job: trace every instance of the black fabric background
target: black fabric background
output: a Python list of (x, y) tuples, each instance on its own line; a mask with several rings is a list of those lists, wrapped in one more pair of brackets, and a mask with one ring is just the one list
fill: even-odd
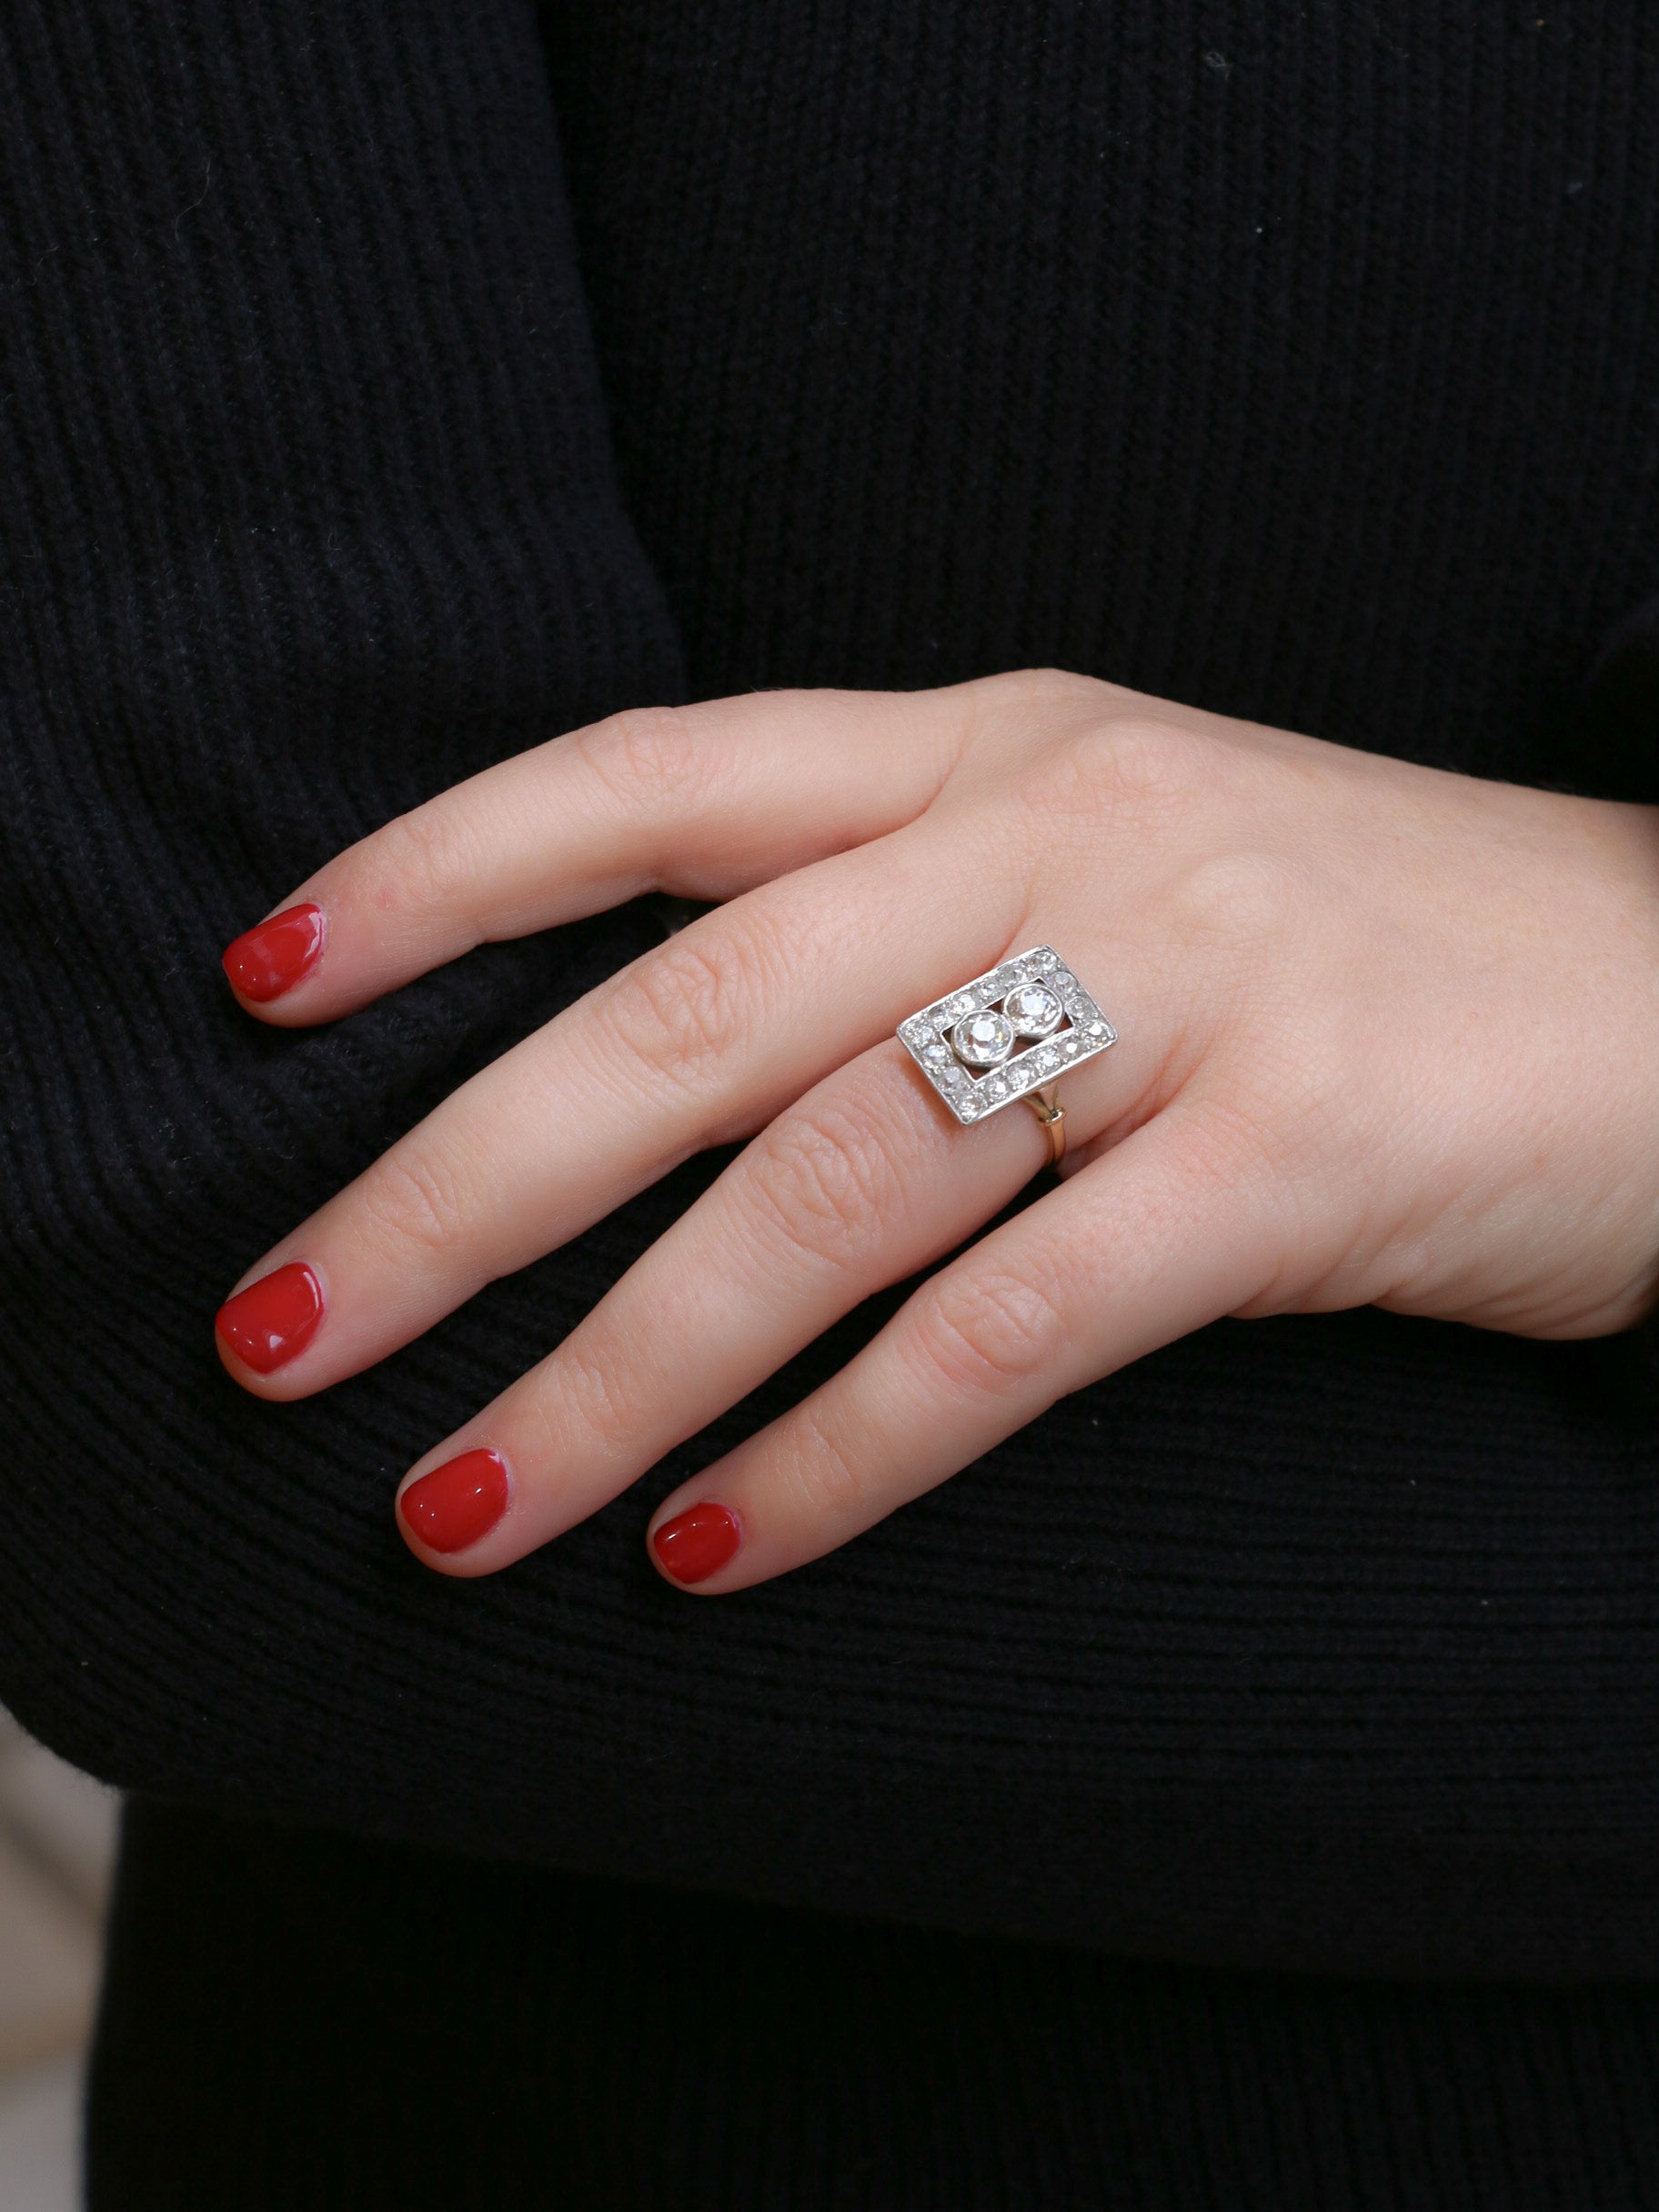
[(260, 2212), (495, 2212), (506, 2206), (591, 2212), (1635, 2212), (1659, 2187), (1659, 2006), (1644, 1988), (1452, 1988), (1174, 1968), (569, 1877), (335, 1836), (298, 1839), (259, 1825), (145, 1806), (129, 1815), (109, 1991), (92, 2093), (91, 2212), (156, 2212), (182, 2204)]
[(129, 1786), (195, 1805), (736, 1894), (1234, 1965), (1419, 1975), (1648, 1976), (1659, 1971), (1655, 1437), (1634, 1406), (1625, 1347), (1544, 1347), (1372, 1315), (1216, 1328), (1089, 1392), (849, 1550), (729, 1605), (684, 1604), (647, 1570), (638, 1540), (653, 1498), (843, 1353), (866, 1315), (568, 1540), (485, 1584), (425, 1575), (390, 1524), (400, 1470), (556, 1339), (709, 1171), (692, 1169), (372, 1372), (303, 1407), (250, 1402), (218, 1370), (210, 1315), (241, 1267), (468, 1071), (653, 939), (649, 908), (475, 958), (323, 1034), (274, 1035), (241, 1019), (223, 990), (217, 950), (333, 849), (468, 769), (621, 703), (787, 682), (917, 685), (1044, 659), (1403, 756), (1629, 797), (1658, 797), (1639, 703), (1596, 723), (1576, 705), (1619, 627), (1659, 583), (1659, 34), (1639, 6), (1072, 5), (1071, 0), (558, 8), (540, 27), (518, 0), (19, 0), (0, 20), (0, 239), (5, 303), (0, 798), (5, 1326), (0, 1695), (60, 1750)]

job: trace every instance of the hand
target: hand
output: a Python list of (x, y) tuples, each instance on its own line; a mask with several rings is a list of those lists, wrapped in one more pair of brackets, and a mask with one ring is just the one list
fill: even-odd
[(1120, 1044), (1068, 1078), (1065, 1181), (931, 1275), (839, 1376), (665, 1501), (650, 1528), (656, 1563), (708, 1594), (733, 1591), (820, 1555), (960, 1468), (1061, 1396), (1220, 1316), (1332, 1310), (1364, 1303), (1542, 1336), (1593, 1335), (1632, 1323), (1654, 1296), (1659, 1239), (1659, 828), (1654, 812), (1447, 775), (1045, 672), (917, 695), (784, 694), (619, 716), (493, 768), (363, 840), (300, 887), (298, 917), (250, 932), (226, 957), (250, 1013), (284, 1025), (331, 1021), (484, 940), (522, 936), (657, 889), (724, 904), (604, 984), (468, 1083), (255, 1267), (219, 1325), (230, 1372), (266, 1398), (303, 1397), (388, 1354), (496, 1277), (555, 1248), (700, 1147), (754, 1141), (548, 1357), (417, 1463), (400, 1492), (400, 1525), (420, 1558), (452, 1575), (493, 1573), (591, 1513), (868, 1295), (955, 1252), (1039, 1171), (1049, 1139), (1022, 1109), (957, 1128), (892, 1036), (899, 1020), (1028, 944), (1054, 944), (1118, 1027)]

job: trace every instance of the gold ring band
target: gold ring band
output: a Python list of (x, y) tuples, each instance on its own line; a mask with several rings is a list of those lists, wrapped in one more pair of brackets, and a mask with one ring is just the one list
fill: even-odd
[(1058, 1103), (1052, 1085), (1027, 1097), (1025, 1101), (1046, 1131), (1051, 1147), (1051, 1165), (1058, 1170), (1065, 1153), (1067, 1141), (1064, 1108)]

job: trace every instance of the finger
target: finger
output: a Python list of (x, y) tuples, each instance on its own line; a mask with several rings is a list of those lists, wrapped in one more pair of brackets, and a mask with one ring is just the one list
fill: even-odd
[(494, 766), (394, 820), (327, 864), (225, 954), (226, 972), (248, 1010), (273, 1023), (295, 1025), (334, 1019), (486, 941), (511, 939), (606, 909), (649, 890), (717, 900), (904, 825), (928, 807), (960, 746), (969, 712), (964, 688), (931, 694), (787, 692), (620, 714)]
[[(768, 1127), (689, 1211), (627, 1273), (558, 1350), (413, 1468), (399, 1494), (399, 1523), (413, 1548), (437, 1568), (470, 1575), (496, 1571), (587, 1517), (683, 1440), (725, 1411), (863, 1299), (950, 1252), (1011, 1198), (1050, 1154), (1047, 1136), (1031, 1114), (1006, 1112), (968, 1133), (942, 1111), (900, 1047), (890, 1041), (834, 1074)], [(491, 1452), (511, 1478), (497, 1493), (506, 1511), (486, 1533), (468, 1511), (457, 1524), (446, 1508), (457, 1482), (468, 1497), (468, 1477), (448, 1471), (478, 1451)]]
[[(576, 1234), (695, 1151), (750, 1134), (831, 1071), (891, 1032), (896, 1021), (1006, 950), (1024, 911), (1015, 873), (956, 867), (938, 830), (921, 824), (767, 885), (697, 922), (624, 970), (464, 1085), (364, 1174), (259, 1262), (219, 1316), (220, 1352), (238, 1382), (269, 1398), (303, 1396), (387, 1355), (498, 1276), (518, 1270)], [(299, 1289), (310, 1298), (302, 1326), (270, 1353), (265, 1307)]]
[(1250, 1302), (1272, 1272), (1272, 1210), (1234, 1133), (1203, 1110), (1177, 1104), (927, 1282), (861, 1354), (799, 1406), (666, 1499), (649, 1528), (652, 1560), (669, 1579), (719, 1595), (771, 1577), (828, 1552), (970, 1463), (1068, 1393)]

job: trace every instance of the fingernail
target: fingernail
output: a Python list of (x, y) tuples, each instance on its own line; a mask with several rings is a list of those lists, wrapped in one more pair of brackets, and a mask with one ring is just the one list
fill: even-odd
[(323, 1316), (324, 1302), (319, 1282), (307, 1263), (295, 1262), (284, 1265), (230, 1298), (215, 1318), (217, 1333), (241, 1361), (259, 1373), (266, 1375), (290, 1362), (309, 1344)]
[(655, 1530), (650, 1541), (659, 1564), (671, 1578), (684, 1585), (700, 1584), (728, 1563), (741, 1545), (741, 1531), (735, 1513), (722, 1504), (706, 1501), (683, 1511)]
[(298, 982), (315, 966), (324, 944), (325, 919), (321, 908), (313, 903), (302, 903), (283, 911), (236, 938), (223, 954), (223, 966), (231, 982), (243, 996), (261, 1003), (277, 999)]
[(409, 1485), (397, 1501), (407, 1528), (427, 1548), (444, 1553), (461, 1552), (480, 1540), (501, 1518), (508, 1504), (509, 1486), (506, 1463), (495, 1451), (484, 1448), (468, 1451), (434, 1469)]

